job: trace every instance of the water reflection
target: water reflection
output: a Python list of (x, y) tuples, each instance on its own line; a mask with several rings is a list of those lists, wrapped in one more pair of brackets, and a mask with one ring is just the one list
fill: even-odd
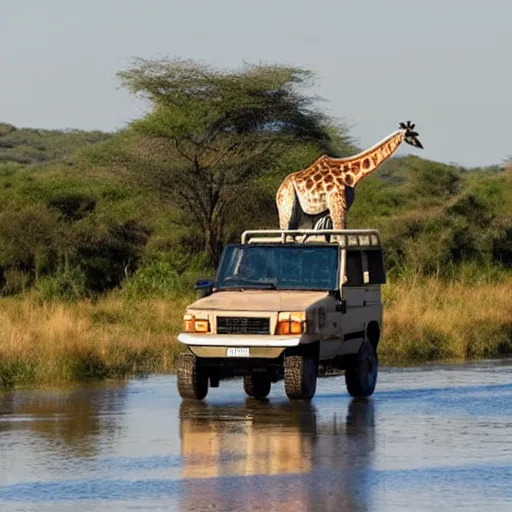
[(113, 416), (123, 408), (126, 391), (122, 384), (114, 383), (109, 385), (91, 386), (63, 390), (17, 391), (0, 394), (0, 431), (23, 434), (25, 443), (27, 430), (41, 440), (51, 444), (56, 454), (79, 457), (95, 455), (102, 443), (109, 441), (118, 428)]
[(273, 509), (277, 504), (279, 510), (350, 510), (366, 510), (369, 492), (365, 476), (370, 469), (375, 442), (374, 404), (372, 400), (352, 400), (344, 410), (337, 410), (327, 415), (319, 416), (313, 403), (261, 402), (248, 399), (244, 405), (213, 405), (205, 403), (182, 402), (180, 409), (180, 432), (184, 493), (182, 506), (183, 510), (202, 510), (215, 504), (216, 510), (246, 510)]

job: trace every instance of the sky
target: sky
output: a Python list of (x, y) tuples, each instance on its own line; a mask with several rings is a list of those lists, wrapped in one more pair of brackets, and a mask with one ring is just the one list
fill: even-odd
[(425, 149), (421, 151), (403, 144), (398, 155), (416, 154), (428, 159), (467, 166), (500, 164), (512, 154), (512, 39), (511, 34), (512, 2), (501, 0), (429, 0), (425, 2), (406, 0), (148, 0), (0, 0), (0, 120), (20, 127), (118, 130), (147, 111), (148, 105), (121, 88), (116, 73), (129, 67), (133, 58), (181, 57), (202, 61), (220, 68), (240, 66), (244, 62), (301, 66), (314, 71), (318, 79), (310, 92), (328, 100), (319, 106), (351, 126), (351, 133), (361, 148), (369, 147), (397, 128), (400, 121), (413, 120)]

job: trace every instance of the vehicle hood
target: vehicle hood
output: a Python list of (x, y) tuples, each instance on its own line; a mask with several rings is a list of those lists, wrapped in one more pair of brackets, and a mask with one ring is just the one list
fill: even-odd
[(242, 291), (218, 291), (206, 297), (201, 298), (190, 305), (187, 309), (204, 310), (254, 311), (299, 311), (304, 310), (316, 302), (328, 296), (328, 292), (324, 291), (303, 291), (289, 290), (285, 291), (275, 290), (246, 290)]

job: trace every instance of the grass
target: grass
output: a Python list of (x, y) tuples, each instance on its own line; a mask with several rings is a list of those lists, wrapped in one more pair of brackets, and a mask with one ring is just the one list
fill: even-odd
[(505, 357), (512, 355), (512, 277), (504, 277), (501, 281), (476, 284), (462, 281), (444, 282), (434, 279), (427, 279), (419, 281), (409, 280), (387, 285), (384, 290), (384, 335), (379, 351), (380, 361), (385, 364), (408, 364), (444, 360), (460, 361), (472, 359)]
[(83, 301), (72, 304), (50, 302), (42, 303), (30, 297), (0, 300), (0, 387), (9, 387), (18, 385), (51, 384), (97, 379), (120, 378), (132, 375), (151, 373), (165, 373), (173, 370), (176, 356), (179, 351), (176, 335), (181, 327), (183, 310), (189, 300), (172, 301), (156, 300), (128, 301), (112, 295), (97, 302)]
[[(149, 299), (133, 301), (114, 294), (96, 302), (82, 301), (71, 304), (39, 301), (33, 296), (0, 299), (0, 387), (27, 385), (53, 385), (93, 379), (121, 378), (148, 373), (170, 373), (174, 371), (175, 359), (180, 350), (175, 336), (180, 330), (183, 310), (192, 297), (175, 300)], [(444, 360), (457, 361), (479, 358), (492, 358), (512, 355), (512, 278), (508, 277), (499, 282), (467, 283), (458, 281), (446, 283), (434, 279), (418, 280), (411, 279), (388, 283), (384, 289), (384, 333), (379, 352), (382, 364), (400, 365)]]

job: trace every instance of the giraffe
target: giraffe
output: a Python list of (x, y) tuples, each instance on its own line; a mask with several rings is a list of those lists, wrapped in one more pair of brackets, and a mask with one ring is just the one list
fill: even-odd
[(279, 217), (279, 224), (281, 230), (298, 229), (300, 222), (301, 212), (310, 217), (329, 213), (333, 229), (344, 229), (346, 225), (346, 214), (353, 202), (355, 186), (395, 153), (403, 141), (417, 148), (424, 149), (418, 138), (418, 133), (414, 131), (415, 125), (408, 122), (399, 124), (399, 130), (392, 133), (372, 147), (353, 156), (342, 158), (332, 158), (324, 154), (311, 164), (308, 168), (292, 173), (285, 177), (277, 192), (276, 199)]

